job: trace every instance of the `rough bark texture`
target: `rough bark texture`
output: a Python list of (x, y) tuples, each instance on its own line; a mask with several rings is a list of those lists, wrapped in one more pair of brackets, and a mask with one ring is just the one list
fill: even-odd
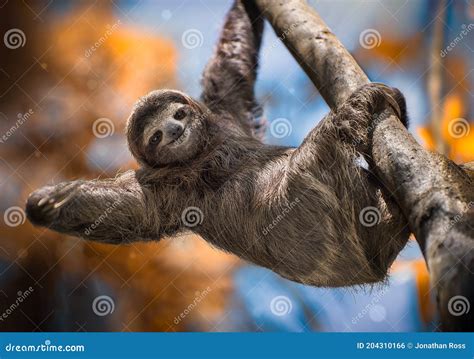
[[(420, 146), (391, 111), (387, 109), (388, 115), (374, 126), (372, 137), (372, 154), (371, 163), (385, 190), (393, 196), (400, 207), (419, 243), (429, 267), (433, 289), (435, 289), (442, 331), (474, 330), (474, 324), (474, 296), (474, 165), (459, 166), (443, 156), (429, 152)], [(277, 34), (300, 64), (330, 106), (336, 108), (343, 103), (354, 90), (370, 81), (352, 57), (314, 10), (302, 0), (275, 1), (271, 0), (255, 0), (259, 8), (269, 21)]]

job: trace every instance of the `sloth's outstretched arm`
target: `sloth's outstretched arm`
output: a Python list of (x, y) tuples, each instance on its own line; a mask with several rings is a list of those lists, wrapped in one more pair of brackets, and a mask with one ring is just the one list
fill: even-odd
[[(64, 182), (57, 185), (44, 187), (32, 193), (28, 199), (26, 207), (26, 212), (29, 219), (33, 224), (47, 227), (60, 232), (102, 242), (118, 244), (159, 236), (159, 224), (154, 215), (149, 216), (149, 210), (145, 210), (147, 195), (136, 179), (134, 171), (129, 171), (114, 179)], [(149, 220), (154, 217), (154, 221)]]
[(228, 14), (216, 49), (204, 71), (202, 81), (203, 88), (202, 99), (211, 110), (218, 113), (224, 111), (230, 113), (234, 119), (240, 120), (249, 131), (258, 130), (254, 120), (259, 111), (254, 95), (254, 84), (256, 79), (258, 62), (258, 56), (263, 28), (263, 20), (253, 1), (247, 0), (236, 0)]

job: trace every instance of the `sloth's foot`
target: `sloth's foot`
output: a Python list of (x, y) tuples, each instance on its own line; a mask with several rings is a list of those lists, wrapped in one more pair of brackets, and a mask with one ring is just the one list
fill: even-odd
[(28, 218), (33, 224), (41, 226), (50, 226), (59, 215), (61, 207), (63, 206), (72, 199), (81, 183), (78, 180), (73, 182), (67, 182), (52, 186), (46, 186), (37, 190), (30, 194), (26, 204), (26, 213)]
[(403, 96), (399, 90), (380, 83), (370, 83), (361, 87), (352, 94), (349, 98), (336, 112), (336, 117), (335, 122), (338, 133), (342, 141), (353, 144), (359, 152), (368, 154), (370, 146), (370, 135), (378, 122), (386, 118), (389, 113), (387, 110), (392, 109), (406, 127), (408, 123), (405, 100)]
[(367, 112), (374, 116), (379, 115), (384, 112), (389, 108), (393, 110), (399, 119), (406, 125), (406, 106), (403, 94), (396, 88), (388, 86), (382, 83), (370, 83), (363, 86), (356, 91), (361, 95), (366, 98), (368, 102), (366, 105)]

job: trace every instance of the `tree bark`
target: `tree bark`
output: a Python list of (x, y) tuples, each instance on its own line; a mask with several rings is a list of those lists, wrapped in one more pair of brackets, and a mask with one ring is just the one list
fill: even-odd
[[(442, 331), (466, 331), (474, 329), (474, 309), (469, 306), (474, 304), (474, 164), (459, 166), (445, 157), (428, 151), (420, 146), (397, 118), (395, 113), (387, 108), (387, 116), (373, 126), (371, 168), (401, 209), (422, 250), (430, 272), (432, 287), (435, 290)], [(366, 75), (312, 7), (308, 6), (304, 0), (255, 0), (258, 7), (271, 24), (277, 34), (300, 64), (331, 108), (336, 109), (360, 86), (369, 82)]]

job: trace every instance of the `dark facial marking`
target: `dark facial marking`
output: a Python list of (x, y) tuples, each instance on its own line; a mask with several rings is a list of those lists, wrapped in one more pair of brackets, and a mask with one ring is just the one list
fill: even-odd
[(162, 138), (162, 136), (163, 134), (161, 130), (159, 130), (155, 132), (155, 133), (151, 138), (149, 142), (150, 145), (156, 145), (160, 143)]
[(185, 118), (187, 114), (187, 113), (185, 109), (181, 108), (182, 109), (177, 110), (174, 115), (174, 119), (179, 120), (181, 120)]

